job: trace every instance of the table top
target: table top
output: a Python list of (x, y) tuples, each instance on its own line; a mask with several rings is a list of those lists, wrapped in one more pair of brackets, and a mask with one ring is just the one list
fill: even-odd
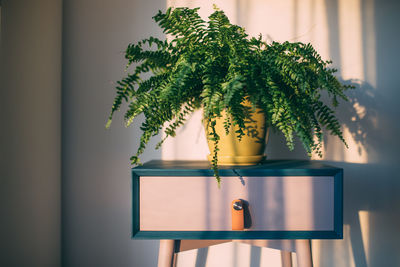
[[(220, 176), (272, 176), (295, 176), (316, 175), (321, 176), (325, 175), (329, 176), (344, 172), (342, 169), (333, 166), (327, 165), (320, 161), (306, 160), (267, 160), (259, 164), (248, 166), (219, 166), (219, 170)], [(213, 172), (211, 168), (211, 164), (207, 161), (159, 160), (152, 160), (140, 166), (132, 168), (132, 174), (139, 176), (213, 176)]]

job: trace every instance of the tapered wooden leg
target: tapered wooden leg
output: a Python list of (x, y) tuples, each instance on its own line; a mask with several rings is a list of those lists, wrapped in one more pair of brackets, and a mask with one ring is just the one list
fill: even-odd
[(311, 250), (311, 241), (309, 240), (296, 240), (296, 245), (297, 263), (298, 267), (313, 267), (312, 257)]
[(174, 253), (175, 240), (160, 240), (159, 252), (158, 261), (158, 267), (173, 267), (175, 266), (176, 258), (175, 251)]
[(282, 263), (282, 267), (292, 267), (292, 253), (289, 251), (287, 251), (281, 250), (281, 257)]

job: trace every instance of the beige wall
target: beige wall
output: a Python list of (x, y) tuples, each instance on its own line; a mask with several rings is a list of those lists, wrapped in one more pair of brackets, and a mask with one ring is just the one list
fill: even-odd
[[(61, 45), (61, 1), (2, 0), (1, 95), (1, 155), (1, 249), (0, 265), (35, 266), (57, 266), (60, 261), (60, 152), (62, 156), (62, 205), (63, 260), (64, 266), (155, 266), (158, 249), (158, 242), (130, 240), (131, 202), (129, 159), (138, 142), (138, 126), (124, 129), (120, 113), (109, 131), (103, 129), (114, 94), (113, 83), (122, 76), (125, 62), (121, 53), (128, 43), (151, 35), (164, 36), (151, 19), (158, 9), (164, 9), (168, 5), (202, 6), (202, 15), (209, 13), (214, 2), (228, 14), (232, 21), (246, 27), (250, 34), (264, 33), (267, 39), (311, 42), (326, 59), (331, 58), (342, 80), (351, 80), (359, 85), (357, 89), (349, 94), (353, 102), (341, 106), (337, 111), (351, 148), (345, 149), (335, 138), (327, 138), (325, 160), (345, 170), (344, 240), (313, 241), (315, 266), (400, 266), (397, 241), (400, 237), (398, 227), (400, 220), (400, 187), (398, 158), (400, 129), (398, 123), (400, 97), (397, 52), (400, 3), (394, 0), (233, 0), (229, 1), (171, 0), (140, 1), (136, 0), (65, 0), (62, 7), (63, 25)], [(280, 256), (273, 250), (254, 248), (244, 245), (223, 244), (212, 248), (185, 252), (178, 257), (178, 266), (227, 266), (254, 267), (262, 265), (279, 266)], [(152, 150), (150, 145), (143, 159), (203, 158), (207, 153), (198, 112), (177, 138), (167, 141), (161, 152)], [(295, 152), (288, 152), (280, 135), (272, 135), (266, 151), (270, 158), (305, 158), (300, 144)], [(62, 134), (60, 130), (60, 60), (61, 46), (63, 51), (62, 64)]]
[[(163, 36), (151, 18), (158, 10), (165, 8), (165, 3), (160, 0), (145, 1), (133, 0), (64, 0), (63, 13), (63, 131), (63, 181), (62, 185), (63, 199), (63, 262), (65, 266), (156, 266), (158, 247), (158, 241), (146, 241), (131, 240), (131, 197), (130, 164), (129, 159), (138, 144), (139, 132), (138, 127), (124, 128), (122, 121), (122, 113), (116, 115), (110, 129), (106, 131), (105, 126), (115, 94), (114, 86), (116, 81), (123, 76), (126, 63), (123, 53), (129, 43), (150, 35)], [(160, 152), (149, 149), (143, 157), (143, 161), (160, 157)]]
[(0, 232), (0, 266), (59, 266), (61, 259), (61, 208), (61, 93), (61, 0), (15, 0), (1, 2), (1, 40), (0, 117), (0, 163), (1, 167), (0, 180)]

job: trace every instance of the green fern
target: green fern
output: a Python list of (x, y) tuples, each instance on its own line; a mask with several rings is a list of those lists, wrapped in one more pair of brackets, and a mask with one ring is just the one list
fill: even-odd
[[(158, 134), (165, 125), (165, 138), (155, 146), (159, 148), (166, 137), (175, 136), (176, 131), (194, 110), (202, 108), (205, 122), (211, 129), (209, 139), (214, 141), (214, 152), (212, 159), (212, 168), (219, 185), (220, 179), (218, 172), (218, 142), (220, 137), (215, 130), (215, 121), (225, 110), (229, 116), (225, 119), (224, 126), (226, 133), (234, 125), (238, 126), (237, 137), (244, 136), (245, 122), (249, 115), (248, 108), (242, 104), (245, 99), (249, 99), (253, 108), (261, 108), (266, 115), (267, 125), (283, 133), (289, 150), (294, 149), (295, 135), (299, 138), (308, 154), (314, 152), (320, 156), (324, 131), (336, 136), (347, 146), (339, 123), (332, 108), (321, 101), (321, 93), (326, 91), (333, 107), (337, 107), (339, 98), (348, 101), (344, 92), (353, 86), (341, 84), (334, 75), (337, 70), (327, 68), (331, 61), (324, 61), (310, 44), (284, 42), (267, 44), (262, 40), (262, 36), (250, 38), (241, 27), (231, 24), (224, 12), (216, 8), (206, 22), (198, 15), (198, 8), (170, 8), (164, 13), (159, 11), (153, 18), (166, 34), (172, 35), (169, 41), (151, 37), (134, 44), (129, 44), (125, 52), (125, 57), (128, 61), (127, 70), (135, 63), (135, 69), (116, 84), (116, 95), (106, 127), (109, 127), (114, 113), (119, 110), (123, 102), (129, 103), (125, 116), (125, 123), (128, 127), (139, 114), (144, 114), (145, 120), (139, 128), (143, 131), (137, 152), (131, 159), (133, 164), (141, 164), (139, 159), (151, 137)], [(146, 80), (142, 79), (144, 72), (153, 74)]]

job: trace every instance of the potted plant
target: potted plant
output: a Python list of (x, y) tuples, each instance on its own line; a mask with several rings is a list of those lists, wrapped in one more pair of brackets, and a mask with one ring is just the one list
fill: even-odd
[[(117, 92), (106, 127), (110, 126), (112, 117), (124, 101), (129, 103), (125, 116), (125, 123), (128, 127), (139, 114), (144, 114), (145, 119), (140, 128), (143, 132), (136, 155), (131, 157), (132, 164), (140, 164), (139, 158), (150, 138), (164, 129), (165, 138), (157, 145), (158, 149), (167, 136), (175, 136), (176, 129), (183, 124), (188, 115), (197, 109), (203, 108), (203, 118), (211, 153), (211, 161), (215, 176), (219, 182), (218, 168), (220, 152), (225, 146), (219, 143), (227, 135), (232, 142), (247, 143), (242, 139), (249, 137), (254, 139), (262, 153), (266, 126), (282, 132), (285, 137), (289, 149), (294, 149), (294, 135), (299, 138), (308, 154), (315, 152), (320, 156), (324, 130), (336, 136), (346, 144), (339, 123), (334, 114), (334, 109), (322, 101), (321, 94), (325, 92), (333, 107), (338, 106), (338, 98), (347, 100), (344, 91), (352, 86), (342, 85), (334, 75), (337, 70), (326, 67), (332, 62), (323, 60), (310, 44), (283, 42), (265, 43), (260, 36), (250, 38), (240, 26), (231, 24), (223, 11), (217, 9), (208, 17), (210, 21), (204, 21), (198, 14), (198, 8), (170, 8), (164, 13), (160, 11), (153, 18), (170, 38), (162, 40), (153, 37), (128, 45), (125, 54), (129, 66), (136, 64), (134, 70), (118, 82)], [(255, 125), (255, 117), (261, 118), (261, 125)], [(142, 75), (148, 72), (152, 75), (147, 79), (143, 79)], [(240, 141), (232, 141), (232, 136)], [(259, 161), (263, 156), (257, 155)]]

